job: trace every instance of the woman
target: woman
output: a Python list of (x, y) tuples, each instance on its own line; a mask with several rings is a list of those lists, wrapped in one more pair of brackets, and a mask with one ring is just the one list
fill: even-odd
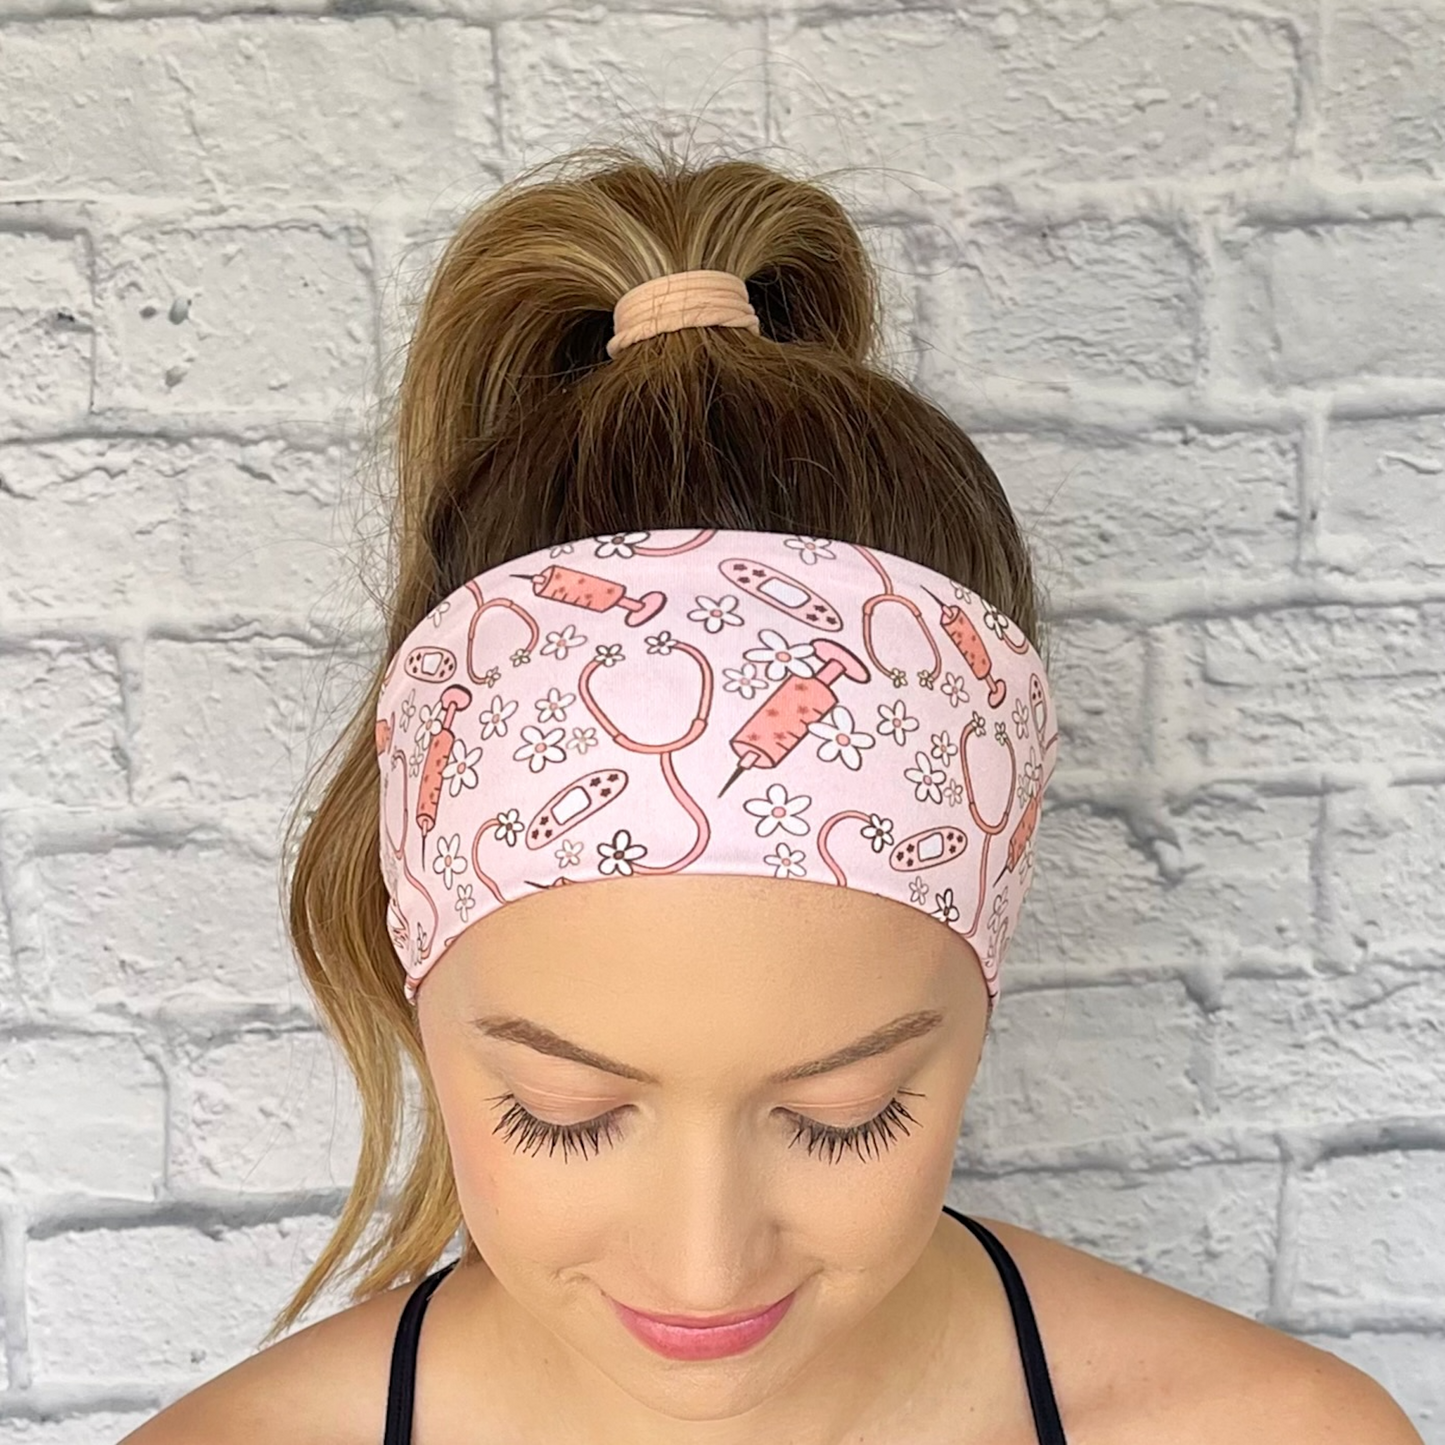
[[(961, 428), (871, 361), (878, 340), (876, 284), (855, 228), (826, 191), (749, 162), (701, 167), (582, 152), (570, 177), (516, 180), (467, 219), (441, 259), (420, 315), (399, 394), (397, 560), (386, 653), (302, 838), (292, 883), (291, 929), (315, 998), (358, 1078), (366, 1125), (355, 1184), (334, 1236), (267, 1338), (278, 1336), (350, 1259), (358, 1303), (278, 1342), (175, 1403), (129, 1438), (137, 1445), (229, 1441), (628, 1445), (1062, 1445), (1251, 1441), (1403, 1445), (1420, 1439), (1384, 1390), (1328, 1353), (1028, 1231), (945, 1207), (955, 1146), (1024, 893), (1057, 742), (1030, 557), (997, 478)], [(403, 1052), (421, 1080), (421, 1142), (394, 1197), (382, 1201), (401, 1113)], [(437, 1267), (460, 1228), (460, 1262)]]

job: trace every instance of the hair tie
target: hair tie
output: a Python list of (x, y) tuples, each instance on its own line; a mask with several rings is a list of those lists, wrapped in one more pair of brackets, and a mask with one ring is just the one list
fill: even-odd
[(760, 335), (760, 323), (749, 299), (745, 280), (730, 272), (702, 269), (670, 273), (644, 282), (626, 292), (614, 306), (614, 334), (607, 344), (609, 359), (636, 341), (664, 332), (691, 327), (743, 326)]

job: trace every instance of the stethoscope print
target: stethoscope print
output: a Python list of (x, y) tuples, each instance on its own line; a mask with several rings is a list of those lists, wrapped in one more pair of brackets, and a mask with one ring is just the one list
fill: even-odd
[[(477, 671), (475, 654), (479, 623), (496, 608), (517, 618), (525, 637), (510, 655), (515, 668), (537, 656), (544, 608), (582, 614), (618, 611), (631, 630), (663, 617), (670, 598), (655, 589), (633, 597), (621, 581), (553, 563), (537, 573), (511, 573), (530, 583), (537, 612), (506, 596), (484, 597), (477, 579), (458, 591), (472, 603), (464, 651), (422, 644), (402, 653), (382, 680), (385, 691), (398, 662), (408, 677), (440, 692), (432, 703), (415, 710), (413, 695), (403, 707), (403, 730), (415, 714), (412, 756), (399, 743), (396, 707), (377, 723), (377, 751), (384, 764), (383, 866), (394, 898), (388, 921), (395, 943), (420, 968), (434, 952), (439, 914), (431, 889), (408, 866), (407, 830), (416, 828), (425, 872), (428, 843), (456, 798), (486, 778), (488, 795), (504, 801), (510, 769), (525, 764), (529, 775), (567, 759), (563, 727), (526, 726), (510, 762), (483, 761), (483, 749), (493, 737), (505, 737), (515, 704), (481, 711), (481, 746), (470, 747), (458, 736), (457, 717), (471, 709), (478, 686), (494, 686), (501, 673), (495, 663)], [(718, 561), (719, 574), (740, 596), (781, 615), (809, 640), (791, 643), (777, 629), (764, 626), (738, 669), (727, 669), (730, 692), (766, 694), (727, 741), (736, 764), (715, 795), (721, 800), (743, 774), (759, 769), (784, 777), (790, 755), (809, 736), (821, 740), (820, 753), (858, 772), (877, 738), (853, 726), (849, 692), (870, 682), (874, 668), (900, 690), (908, 685), (905, 670), (883, 663), (875, 650), (874, 615), (885, 603), (905, 608), (931, 652), (933, 666), (918, 673), (919, 685), (932, 690), (945, 667), (940, 637), (987, 690), (987, 708), (996, 714), (1008, 700), (1008, 682), (996, 673), (987, 642), (966, 612), (931, 593), (940, 617), (932, 629), (914, 600), (897, 592), (882, 559), (865, 547), (845, 543), (878, 574), (879, 590), (863, 602), (858, 622), (865, 660), (830, 634), (844, 632), (844, 618), (824, 596), (803, 580), (757, 558), (730, 556)], [(663, 782), (692, 826), (692, 842), (671, 862), (645, 863), (648, 846), (625, 826), (597, 846), (601, 874), (679, 873), (705, 853), (714, 828), (707, 811), (684, 785), (675, 760), (707, 735), (715, 698), (713, 659), (728, 655), (715, 643), (707, 651), (666, 629), (645, 639), (651, 655), (685, 654), (692, 666), (696, 699), (690, 720), (675, 738), (652, 742), (627, 735), (595, 693), (598, 673), (624, 662), (621, 644), (600, 644), (576, 674), (575, 695), (610, 740), (626, 753), (657, 758)], [(985, 816), (976, 792), (971, 752), (991, 730), (981, 713), (973, 710), (957, 741), (958, 780), (921, 750), (906, 775), (919, 799), (937, 802), (960, 781), (970, 817), (981, 836), (972, 914), (962, 934), (971, 940), (981, 928), (991, 847), (1019, 809), (995, 883), (1023, 863), (1040, 814), (1042, 791), (1034, 764), (1021, 788), (1013, 736), (1001, 718), (993, 726), (994, 742), (1007, 748), (1010, 782), (996, 817)], [(469, 870), (500, 904), (509, 901), (483, 863), (486, 838), (535, 850), (551, 845), (619, 803), (633, 781), (624, 765), (579, 770), (523, 823), (515, 808), (500, 808), (476, 825), (470, 797), (456, 819), (472, 835), (464, 847), (459, 833), (433, 866), (452, 887), (452, 874)], [(817, 825), (816, 852), (840, 886), (848, 877), (828, 845), (834, 828), (853, 821), (877, 853), (888, 847), (890, 868), (916, 874), (959, 858), (971, 844), (964, 828), (938, 823), (893, 842), (891, 820), (844, 806)], [(814, 801), (777, 783), (742, 804), (759, 835), (806, 832), (796, 814)], [(1028, 703), (1013, 716), (1020, 739), (1031, 733), (1043, 761), (1057, 742), (1057, 731), (1045, 739), (1048, 711), (1042, 678), (1031, 671)], [(620, 557), (671, 557), (706, 547), (718, 533), (705, 529), (673, 547), (645, 545), (646, 533), (597, 542)], [(702, 622), (710, 636), (744, 624), (736, 595), (701, 599), (687, 619)], [(395, 902), (399, 877), (425, 902), (429, 927), (408, 904), (417, 931), (411, 939)], [(909, 720), (901, 704), (879, 705), (879, 733), (903, 745)], [(588, 640), (571, 625), (550, 633), (540, 653), (561, 659)], [(1031, 651), (1002, 614), (985, 607), (984, 623), (1019, 656)], [(780, 875), (801, 876), (801, 854), (784, 842), (766, 860)], [(938, 894), (938, 915), (953, 924), (960, 915), (949, 888)], [(990, 924), (989, 955), (1002, 951), (998, 909)], [(578, 861), (581, 850), (570, 840), (560, 866)], [(560, 873), (549, 882), (526, 880), (535, 889), (571, 882)], [(551, 714), (565, 716), (569, 693)]]

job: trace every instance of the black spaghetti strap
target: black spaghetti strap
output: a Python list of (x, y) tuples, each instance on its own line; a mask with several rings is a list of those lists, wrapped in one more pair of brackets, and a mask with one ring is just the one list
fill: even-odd
[(454, 1261), (428, 1275), (415, 1286), (402, 1312), (394, 1339), (383, 1445), (411, 1445), (412, 1437), (417, 1355), (422, 1321), (432, 1294), (455, 1265)]
[[(1039, 1445), (1067, 1445), (1034, 1313), (1022, 1275), (1002, 1242), (985, 1226), (945, 1204), (944, 1211), (966, 1226), (984, 1246), (998, 1270), (1010, 1304)], [(401, 1314), (394, 1342), (383, 1445), (411, 1445), (418, 1347), (422, 1321), (432, 1294), (455, 1265), (455, 1261), (426, 1276), (413, 1290)]]
[(997, 1236), (980, 1223), (944, 1204), (944, 1211), (969, 1228), (984, 1246), (996, 1266), (1008, 1297), (1018, 1342), (1039, 1445), (1067, 1445), (1042, 1342), (1026, 1286), (1014, 1260)]

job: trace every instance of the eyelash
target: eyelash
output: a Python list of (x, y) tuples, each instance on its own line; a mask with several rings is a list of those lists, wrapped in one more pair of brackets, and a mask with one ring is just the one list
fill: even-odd
[[(568, 1150), (575, 1148), (585, 1158), (588, 1141), (597, 1154), (603, 1136), (614, 1142), (618, 1110), (575, 1125), (557, 1125), (536, 1118), (511, 1094), (504, 1094), (493, 1102), (500, 1104), (510, 1103), (493, 1131), (507, 1137), (520, 1136), (512, 1146), (521, 1152), (547, 1144), (551, 1154), (560, 1143), (565, 1163)], [(926, 1097), (913, 1091), (902, 1090), (879, 1115), (859, 1125), (841, 1129), (822, 1124), (789, 1111), (781, 1111), (799, 1124), (790, 1146), (806, 1134), (808, 1155), (818, 1148), (826, 1149), (831, 1163), (850, 1148), (862, 1159), (864, 1149), (888, 1148), (893, 1141), (895, 1124), (905, 1136), (910, 1132), (900, 1121), (917, 1122), (901, 1102), (902, 1096)]]

